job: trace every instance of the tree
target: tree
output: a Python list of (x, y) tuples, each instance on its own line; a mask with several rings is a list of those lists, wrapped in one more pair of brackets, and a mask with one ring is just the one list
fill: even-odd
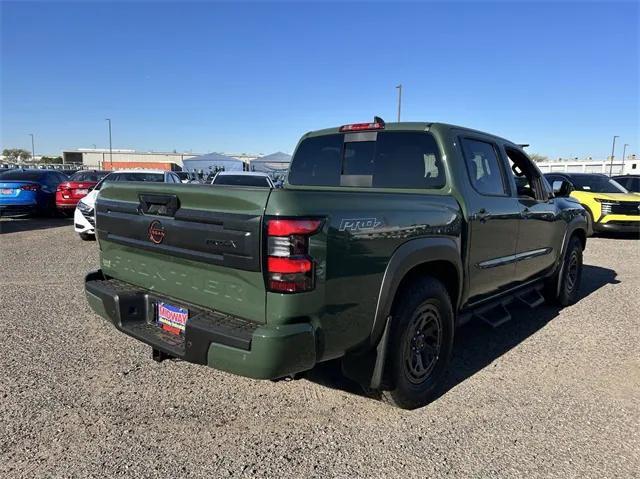
[(535, 162), (544, 162), (549, 161), (549, 158), (546, 156), (541, 154), (533, 153), (528, 156)]
[(62, 158), (61, 156), (56, 157), (42, 156), (38, 161), (38, 163), (45, 164), (61, 164), (63, 163)]
[(11, 149), (4, 149), (2, 153), (4, 157), (9, 160), (14, 161), (18, 160), (25, 161), (32, 157), (29, 151), (19, 148), (13, 148)]

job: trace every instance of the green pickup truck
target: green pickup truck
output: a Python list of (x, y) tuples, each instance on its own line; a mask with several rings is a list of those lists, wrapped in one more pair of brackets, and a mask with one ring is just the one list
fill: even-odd
[(436, 395), (450, 360), (456, 327), (474, 317), (495, 327), (511, 318), (507, 305), (514, 300), (533, 307), (546, 299), (566, 306), (577, 300), (586, 238), (586, 217), (583, 208), (571, 198), (557, 197), (535, 165), (517, 144), (487, 133), (442, 123), (409, 122), (386, 124), (377, 117), (373, 122), (346, 125), (304, 134), (295, 151), (284, 189), (186, 184), (113, 183), (104, 185), (96, 204), (96, 230), (99, 243), (101, 269), (86, 276), (86, 295), (91, 308), (126, 334), (152, 346), (154, 359), (177, 358), (252, 378), (275, 379), (294, 376), (328, 360), (340, 359), (343, 373), (401, 408), (416, 408), (425, 404)]

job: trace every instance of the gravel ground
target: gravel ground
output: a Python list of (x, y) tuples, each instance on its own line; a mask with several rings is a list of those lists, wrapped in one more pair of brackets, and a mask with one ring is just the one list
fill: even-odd
[(327, 366), (306, 379), (273, 383), (240, 378), (208, 368), (175, 361), (153, 362), (148, 347), (119, 333), (89, 310), (82, 293), (83, 274), (97, 267), (97, 244), (79, 240), (67, 219), (0, 221), (0, 319), (2, 326), (0, 363), (2, 415), (0, 421), (0, 476), (5, 477), (376, 477), (427, 476), (494, 477), (631, 478), (640, 472), (640, 315), (640, 242), (634, 239), (590, 238), (586, 253), (582, 300), (563, 311), (550, 307), (519, 311), (513, 321), (496, 330), (472, 323), (458, 331), (451, 376), (446, 392), (433, 403), (417, 411), (401, 411), (357, 394)]

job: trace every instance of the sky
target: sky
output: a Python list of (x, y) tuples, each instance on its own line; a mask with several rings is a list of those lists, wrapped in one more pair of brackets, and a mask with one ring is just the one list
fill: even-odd
[(276, 151), (292, 153), (300, 136), (311, 130), (370, 120), (375, 115), (397, 121), (397, 84), (403, 84), (402, 121), (445, 121), (490, 132), (520, 143), (531, 143), (529, 150), (552, 157), (604, 158), (611, 153), (612, 135), (619, 135), (615, 156), (620, 157), (623, 143), (631, 144), (626, 153), (640, 153), (639, 2), (439, 2), (312, 3), (130, 2), (1, 2), (0, 146), (31, 149), (30, 132), (35, 134), (36, 154), (59, 154), (64, 149), (108, 146), (107, 117), (112, 119), (114, 148), (167, 151), (270, 153)]

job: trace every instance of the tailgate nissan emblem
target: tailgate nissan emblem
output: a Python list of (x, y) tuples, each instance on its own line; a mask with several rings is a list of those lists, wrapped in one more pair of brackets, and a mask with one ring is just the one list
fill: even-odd
[(149, 238), (152, 242), (156, 244), (160, 244), (163, 240), (165, 236), (165, 231), (163, 226), (160, 221), (155, 220), (150, 223), (148, 230), (148, 234)]

